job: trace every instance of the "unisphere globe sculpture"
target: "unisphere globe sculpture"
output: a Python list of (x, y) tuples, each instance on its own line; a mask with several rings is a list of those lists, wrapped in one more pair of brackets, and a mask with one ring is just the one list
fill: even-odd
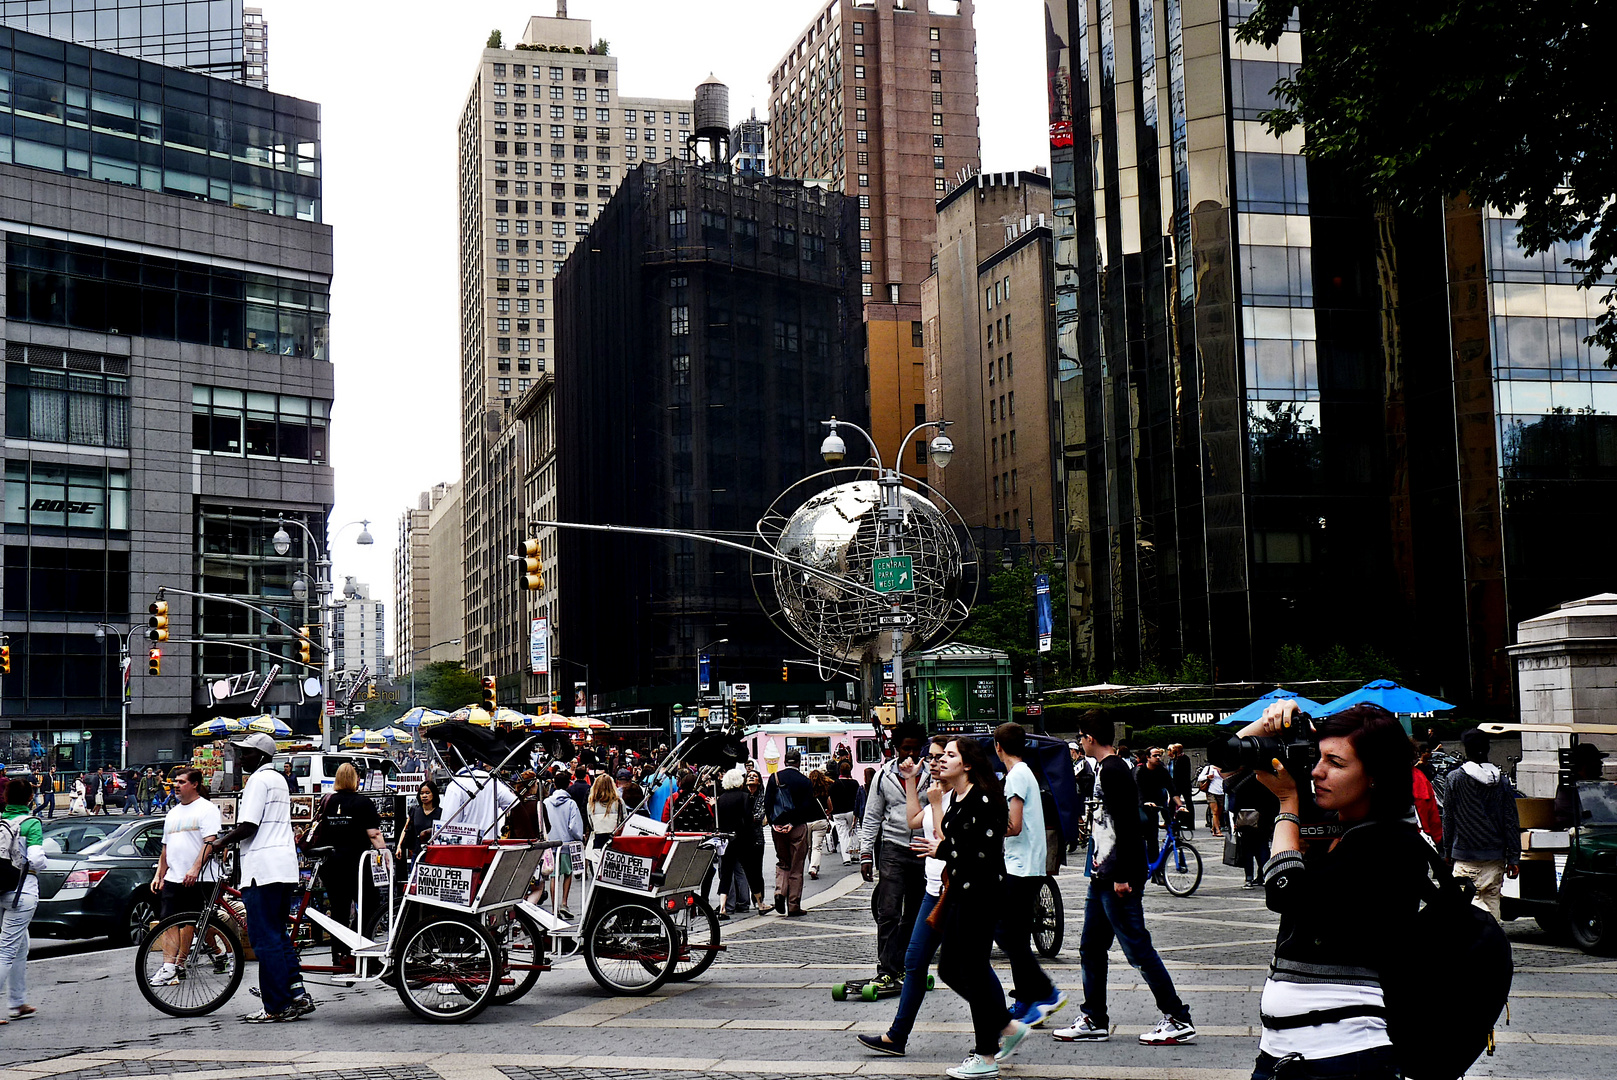
[[(874, 560), (889, 555), (889, 542), (881, 525), (882, 493), (877, 481), (859, 478), (813, 494), (787, 517), (772, 511), (759, 524), (759, 538), (783, 556), (825, 572), (830, 578), (781, 563), (755, 560), (754, 579), (767, 610), (764, 577), (776, 600), (771, 615), (814, 652), (830, 660), (855, 662), (892, 658), (892, 627), (881, 624), (895, 598), (914, 621), (905, 627), (903, 649), (946, 641), (968, 613), (970, 597), (962, 599), (964, 592), (975, 593), (974, 552), (965, 551), (948, 513), (909, 487), (899, 488), (904, 524), (897, 553), (912, 558), (916, 590), (883, 597), (840, 585), (835, 578), (871, 586)], [(833, 471), (869, 475), (867, 470), (850, 469)], [(790, 490), (775, 505), (789, 504)]]

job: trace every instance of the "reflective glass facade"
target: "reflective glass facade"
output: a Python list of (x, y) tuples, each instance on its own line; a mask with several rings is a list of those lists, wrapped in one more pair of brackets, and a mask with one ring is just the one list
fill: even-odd
[(186, 71), (7, 28), (0, 28), (0, 161), (306, 220), (320, 221), (319, 107), (315, 104)]
[(150, 60), (170, 67), (189, 68), (228, 78), (241, 78), (244, 72), (244, 9), (242, 0), (0, 0), (0, 22), (32, 33)]

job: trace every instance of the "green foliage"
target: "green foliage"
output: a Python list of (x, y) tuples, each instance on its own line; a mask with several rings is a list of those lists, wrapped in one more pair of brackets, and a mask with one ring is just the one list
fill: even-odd
[(1364, 645), (1352, 650), (1337, 642), (1319, 656), (1312, 655), (1300, 645), (1292, 644), (1283, 645), (1277, 651), (1271, 674), (1277, 684), (1289, 686), (1295, 683), (1318, 680), (1361, 683), (1380, 678), (1403, 682), (1401, 667), (1393, 660), (1372, 646)]
[[(418, 706), (439, 710), (452, 711), (468, 704), (475, 704), (480, 698), (481, 685), (478, 676), (464, 670), (460, 661), (444, 661), (423, 665), (410, 677), (415, 683), (415, 701)], [(399, 716), (410, 707), (409, 679), (400, 686), (401, 706)]]
[(1170, 681), (1181, 684), (1209, 684), (1211, 680), (1211, 672), (1208, 662), (1204, 657), (1197, 655), (1192, 655), (1185, 657)]
[(1068, 647), (1069, 622), (1065, 615), (1066, 580), (1064, 568), (1049, 560), (1038, 571), (1025, 559), (991, 574), (958, 639), (961, 643), (1008, 652), (1015, 671), (1031, 670), (1040, 658), (1034, 614), (1034, 577), (1040, 572), (1049, 574), (1053, 617), (1051, 653), (1042, 654), (1046, 669), (1045, 686), (1065, 685), (1063, 679)]
[(1617, 290), (1610, 275), (1617, 269), (1617, 216), (1606, 211), (1617, 192), (1617, 140), (1611, 135), (1612, 85), (1603, 75), (1613, 37), (1612, 5), (1595, 0), (1399, 0), (1259, 0), (1238, 36), (1273, 47), (1296, 10), (1305, 39), (1302, 68), (1275, 88), (1281, 104), (1262, 118), (1275, 133), (1305, 127), (1304, 154), (1344, 172), (1349, 185), (1386, 204), (1415, 208), (1466, 192), (1473, 203), (1520, 211), (1519, 243), (1529, 254), (1571, 244), (1567, 265), (1580, 275), (1582, 288), (1603, 287), (1605, 308), (1589, 341), (1608, 349), (1607, 366), (1617, 365)]
[(496, 29), (490, 32), (485, 48), (492, 49), (500, 49), (503, 47), (502, 42), (502, 34), (500, 30)]
[(604, 38), (599, 38), (596, 43), (592, 51), (598, 55), (609, 55), (610, 45), (609, 41)]

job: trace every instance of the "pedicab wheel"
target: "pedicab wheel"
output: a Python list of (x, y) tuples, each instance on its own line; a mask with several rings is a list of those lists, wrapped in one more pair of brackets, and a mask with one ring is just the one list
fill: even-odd
[(194, 913), (175, 913), (140, 936), (135, 951), (135, 978), (142, 994), (152, 1006), (175, 1017), (196, 1017), (214, 1012), (233, 996), (242, 981), (245, 964), (240, 938), (233, 927), (216, 915), (211, 917), (199, 936), (194, 933), (184, 969), (167, 985), (153, 986), (152, 981), (163, 967), (165, 944), (177, 952), (182, 928), (197, 928), (198, 916)]
[(484, 925), (460, 919), (434, 918), (409, 932), (398, 954), (399, 994), (405, 1005), (418, 1017), (433, 1022), (461, 1022), (475, 1017), (494, 1000), (502, 972), (500, 945)]
[[(1042, 957), (1051, 958), (1059, 953), (1064, 937), (1064, 907), (1061, 893), (1053, 878), (1046, 877), (1041, 881), (1036, 896), (1033, 939), (1035, 947)], [(932, 988), (930, 975), (928, 989)]]
[(586, 966), (597, 983), (610, 992), (627, 995), (647, 995), (665, 983), (673, 971), (679, 935), (668, 916), (645, 901), (625, 900), (605, 903), (601, 914), (588, 922), (584, 929), (583, 952)]
[(686, 981), (697, 978), (711, 966), (716, 958), (721, 938), (721, 925), (716, 914), (705, 900), (698, 896), (694, 906), (686, 907), (683, 913), (672, 918), (679, 934), (680, 945), (673, 971), (669, 975), (670, 981)]
[(846, 983), (839, 982), (832, 985), (831, 990), (831, 995), (834, 1001), (846, 1001), (848, 988)]
[(521, 911), (513, 908), (490, 917), (490, 930), (500, 945), (503, 962), (503, 971), (493, 1003), (497, 1005), (512, 1004), (529, 992), (537, 982), (542, 972), (543, 955), (540, 946), (544, 932), (532, 918)]
[(1198, 889), (1202, 876), (1202, 862), (1200, 854), (1194, 846), (1181, 842), (1176, 856), (1165, 861), (1162, 872), (1162, 882), (1169, 892), (1176, 897), (1188, 897)]
[(879, 999), (876, 986), (874, 982), (868, 982), (860, 988), (860, 998), (867, 1002), (873, 1002)]

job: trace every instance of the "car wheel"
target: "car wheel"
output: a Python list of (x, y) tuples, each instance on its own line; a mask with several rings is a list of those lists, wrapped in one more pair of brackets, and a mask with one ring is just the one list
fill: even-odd
[(113, 936), (117, 945), (133, 945), (147, 929), (159, 916), (159, 910), (148, 888), (140, 887), (128, 911), (124, 926)]
[(1611, 953), (1617, 946), (1617, 904), (1609, 897), (1591, 887), (1584, 887), (1576, 890), (1568, 899), (1566, 907), (1567, 921), (1573, 943), (1585, 952), (1599, 954)]

